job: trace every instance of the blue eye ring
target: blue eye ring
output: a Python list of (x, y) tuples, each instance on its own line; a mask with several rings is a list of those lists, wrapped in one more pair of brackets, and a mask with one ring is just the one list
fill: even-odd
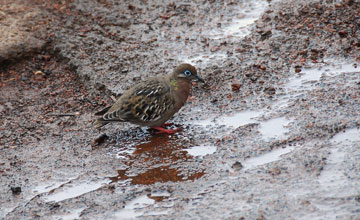
[(186, 76), (190, 76), (191, 75), (191, 71), (187, 70), (184, 72), (185, 77)]

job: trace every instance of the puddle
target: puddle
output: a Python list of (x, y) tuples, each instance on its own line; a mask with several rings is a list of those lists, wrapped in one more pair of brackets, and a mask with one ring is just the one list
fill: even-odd
[(230, 127), (237, 128), (244, 125), (257, 122), (254, 118), (260, 116), (261, 114), (261, 112), (250, 111), (246, 111), (244, 112), (240, 112), (235, 114), (231, 116), (223, 116), (218, 119), (215, 120), (217, 124), (221, 125), (225, 125)]
[(278, 118), (274, 118), (264, 122), (262, 122), (261, 121), (259, 130), (262, 135), (262, 138), (265, 139), (276, 138), (280, 138), (285, 136), (286, 135), (284, 134), (290, 130), (284, 126), (288, 125), (291, 121), (292, 120), (289, 120), (284, 117), (280, 117)]
[(129, 155), (130, 155), (134, 153), (135, 149), (130, 146), (126, 147), (128, 148), (122, 149), (116, 149), (116, 158), (126, 159), (128, 154)]
[[(129, 168), (118, 170), (118, 175), (114, 177), (110, 177), (110, 182), (126, 181), (132, 184), (139, 184), (148, 185), (160, 182), (177, 182), (181, 181), (194, 180), (199, 178), (205, 174), (204, 170), (197, 171), (193, 171), (188, 175), (182, 175), (186, 170), (176, 168), (177, 166), (182, 167), (187, 167), (182, 165), (193, 158), (193, 156), (187, 153), (184, 149), (188, 149), (191, 144), (188, 139), (185, 138), (180, 135), (168, 136), (170, 135), (152, 135), (154, 136), (147, 137), (143, 140), (132, 146), (132, 150), (120, 156), (126, 157), (125, 163)], [(116, 157), (119, 157), (118, 153), (115, 149)]]
[(343, 63), (339, 62), (335, 63), (335, 61), (327, 61), (327, 63), (332, 63), (331, 65), (327, 64), (323, 65), (319, 67), (315, 67), (307, 69), (303, 69), (301, 73), (300, 77), (295, 77), (291, 78), (289, 82), (285, 85), (285, 89), (288, 91), (308, 90), (312, 88), (316, 82), (320, 81), (321, 76), (335, 76), (344, 73), (358, 72), (360, 71), (360, 67), (356, 68), (355, 69), (354, 63)]
[(215, 153), (216, 149), (216, 147), (215, 146), (201, 145), (199, 146), (195, 146), (191, 148), (185, 150), (188, 154), (195, 157), (199, 156), (202, 157), (206, 155)]
[(204, 64), (213, 62), (217, 60), (223, 60), (227, 58), (227, 55), (223, 53), (209, 54), (211, 53), (205, 53), (201, 54), (197, 54), (188, 56), (180, 57), (180, 59), (182, 62), (183, 63), (187, 63), (195, 65), (195, 64), (200, 62)]
[(215, 126), (224, 125), (228, 127), (237, 128), (248, 124), (255, 123), (259, 124), (259, 131), (261, 134), (263, 139), (279, 138), (283, 138), (289, 130), (286, 126), (293, 121), (283, 117), (275, 118), (265, 121), (261, 121), (257, 118), (265, 114), (264, 112), (258, 111), (243, 111), (245, 112), (241, 112), (228, 116), (222, 116), (218, 118), (212, 118), (204, 120), (192, 122), (194, 124), (200, 125), (205, 127), (210, 126)]
[(78, 177), (73, 177), (75, 178), (69, 178), (68, 180), (60, 182), (55, 182), (42, 185), (39, 185), (32, 190), (33, 192), (41, 194), (42, 193), (49, 192), (67, 183), (68, 183), (77, 178)]
[(267, 1), (249, 1), (247, 2), (243, 2), (242, 6), (234, 13), (233, 17), (230, 22), (222, 22), (221, 28), (215, 28), (214, 30), (210, 31), (208, 35), (212, 39), (219, 39), (235, 37), (240, 38), (244, 37), (250, 33), (249, 26), (255, 22), (265, 10), (268, 5)]
[(280, 148), (264, 154), (260, 156), (253, 158), (248, 159), (246, 160), (242, 163), (243, 167), (243, 170), (247, 170), (266, 164), (280, 160), (282, 155), (286, 154), (293, 151), (295, 148), (296, 147), (291, 147), (289, 146), (285, 148)]
[(70, 183), (63, 186), (49, 193), (50, 194), (44, 197), (44, 198), (47, 202), (52, 201), (57, 202), (72, 198), (74, 198), (92, 191), (96, 190), (106, 184), (110, 183), (110, 179), (103, 179), (103, 180), (92, 182), (89, 181), (81, 183)]
[(289, 91), (294, 90), (294, 91), (303, 90), (307, 90), (311, 88), (313, 82), (319, 81), (323, 73), (322, 69), (316, 68), (312, 68), (308, 69), (305, 69), (305, 70), (301, 72), (301, 76), (299, 77), (295, 77), (290, 79), (290, 81), (285, 85), (285, 89)]
[(173, 159), (177, 159), (175, 158), (170, 157), (175, 155), (177, 150), (183, 148), (184, 148), (181, 144), (181, 140), (178, 139), (180, 138), (174, 137), (176, 138), (171, 138), (167, 135), (156, 135), (151, 137), (147, 140), (138, 144), (134, 147), (135, 151), (134, 149), (133, 155), (141, 155), (147, 153), (151, 155), (151, 157), (159, 157)]
[[(348, 62), (344, 61), (340, 62), (335, 60), (341, 60), (339, 59), (334, 59), (332, 60), (328, 60), (324, 62), (328, 63), (332, 63), (324, 66), (324, 68), (325, 72), (331, 76), (335, 76), (340, 74), (343, 73), (347, 73), (360, 72), (360, 66), (358, 66), (357, 62)], [(357, 65), (354, 65), (355, 64)]]
[(170, 165), (166, 165), (168, 166), (163, 166), (146, 170), (144, 173), (142, 173), (132, 176), (126, 174), (127, 170), (118, 170), (118, 175), (114, 177), (110, 177), (111, 182), (117, 182), (121, 180), (130, 180), (131, 184), (135, 184), (150, 185), (159, 182), (163, 183), (164, 182), (177, 182), (181, 181), (194, 180), (199, 178), (205, 174), (205, 172), (201, 171), (202, 172), (197, 172), (189, 176), (187, 176), (181, 175), (181, 171), (175, 168), (170, 168)]
[(335, 135), (331, 140), (334, 143), (342, 143), (342, 145), (349, 144), (351, 144), (351, 142), (359, 142), (360, 140), (360, 129), (354, 128), (350, 129), (349, 129), (344, 132), (341, 132)]
[(155, 200), (148, 197), (148, 196), (144, 195), (137, 198), (136, 198), (130, 202), (120, 211), (115, 214), (116, 219), (134, 219), (141, 216), (153, 216), (166, 215), (170, 212), (168, 210), (158, 211), (147, 211), (147, 213), (144, 209), (148, 207), (152, 206), (155, 204)]
[[(360, 67), (355, 68), (354, 62), (341, 62), (328, 60), (325, 64), (317, 64), (317, 67), (307, 68), (303, 68), (299, 75), (300, 76), (291, 77), (287, 83), (283, 86), (285, 93), (282, 97), (279, 97), (279, 100), (273, 103), (271, 107), (272, 111), (284, 109), (291, 103), (291, 99), (301, 95), (303, 91), (307, 91), (313, 89), (321, 81), (321, 77), (335, 77), (340, 74), (349, 73), (360, 72)], [(355, 80), (346, 79), (346, 83), (350, 83)], [(332, 65), (328, 64), (327, 63), (331, 63)]]
[(182, 144), (187, 144), (185, 140), (178, 140), (182, 138), (181, 136), (171, 137), (168, 135), (155, 135), (144, 138), (143, 140), (134, 141), (134, 139), (130, 145), (126, 142), (118, 144), (121, 146), (114, 148), (112, 153), (109, 153), (109, 155), (114, 155), (118, 158), (125, 159), (136, 160), (136, 158), (140, 157), (144, 154), (148, 155), (148, 159), (160, 158), (164, 159), (164, 162), (173, 162), (181, 159), (186, 160), (190, 158), (190, 157), (177, 152), (186, 147), (181, 145), (180, 143), (183, 142)]
[(237, 37), (243, 37), (249, 34), (250, 32), (249, 28), (248, 27), (249, 25), (254, 23), (258, 18), (244, 18), (240, 19), (236, 18), (238, 19), (233, 19), (232, 23), (226, 26), (220, 31), (214, 31), (210, 32), (209, 37), (212, 39), (220, 39), (232, 37), (236, 36)]
[(347, 179), (342, 170), (340, 170), (338, 166), (342, 163), (344, 162), (345, 156), (345, 152), (339, 149), (334, 149), (330, 151), (330, 155), (327, 159), (327, 163), (326, 167), (322, 173), (320, 175), (319, 180), (320, 186), (321, 184), (323, 188), (331, 189), (332, 188), (338, 188), (338, 186), (344, 186), (347, 181), (346, 179)]

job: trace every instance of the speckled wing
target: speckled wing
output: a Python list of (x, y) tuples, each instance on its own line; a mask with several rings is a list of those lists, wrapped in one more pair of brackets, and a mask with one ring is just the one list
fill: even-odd
[(147, 124), (151, 125), (151, 122), (154, 122), (166, 116), (170, 109), (174, 107), (175, 102), (174, 97), (171, 96), (170, 87), (166, 82), (158, 79), (154, 79), (138, 84), (123, 94), (123, 95), (113, 107), (109, 109), (109, 111), (103, 115), (103, 120), (108, 121), (126, 121), (138, 124)]

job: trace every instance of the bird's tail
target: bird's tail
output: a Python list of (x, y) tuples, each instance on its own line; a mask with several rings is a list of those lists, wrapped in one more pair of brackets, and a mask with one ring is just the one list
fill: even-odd
[[(98, 118), (93, 124), (95, 128), (100, 128), (104, 126), (110, 122), (106, 121), (102, 118)], [(107, 106), (109, 107), (106, 107), (98, 112), (95, 113), (96, 116), (101, 116), (105, 114), (111, 107), (112, 106)]]
[(105, 119), (100, 118), (96, 120), (93, 124), (95, 128), (100, 128), (104, 126), (110, 122), (108, 121), (103, 120)]

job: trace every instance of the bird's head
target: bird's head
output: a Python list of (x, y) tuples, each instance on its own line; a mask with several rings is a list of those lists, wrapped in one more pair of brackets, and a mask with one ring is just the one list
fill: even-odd
[(172, 76), (178, 79), (183, 79), (191, 81), (199, 81), (205, 83), (205, 82), (200, 75), (197, 74), (197, 71), (195, 67), (189, 64), (183, 63), (185, 64), (181, 64), (175, 68), (173, 73)]

